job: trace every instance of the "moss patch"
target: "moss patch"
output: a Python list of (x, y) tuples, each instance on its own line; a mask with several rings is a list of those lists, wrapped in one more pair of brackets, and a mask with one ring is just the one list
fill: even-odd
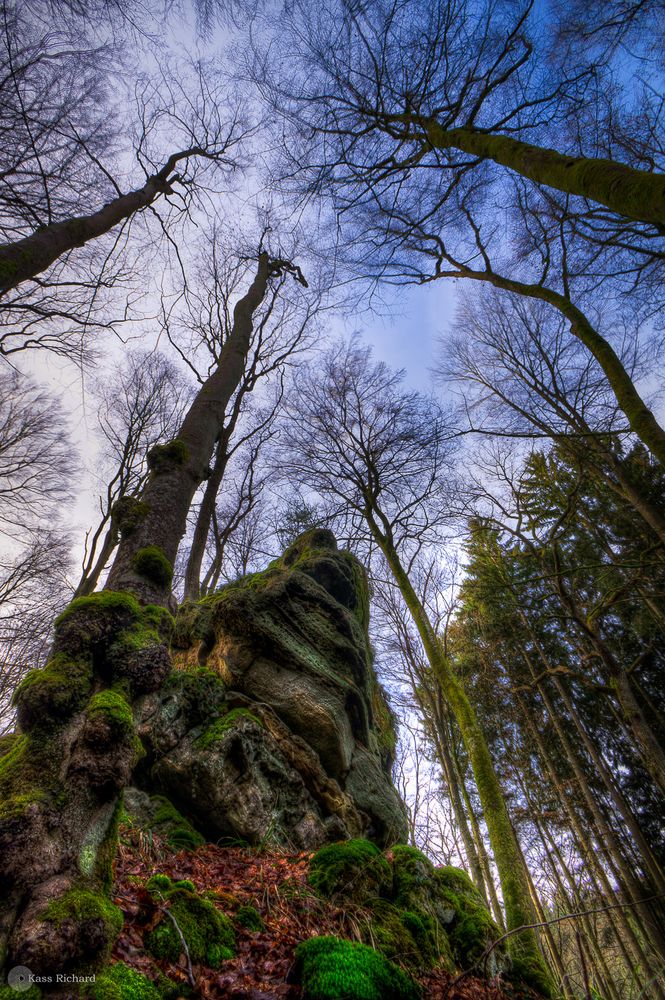
[(152, 801), (159, 803), (156, 811), (152, 819), (150, 829), (166, 837), (168, 845), (177, 850), (184, 849), (193, 850), (205, 843), (205, 839), (179, 812), (167, 798), (160, 796), (155, 796)]
[(101, 974), (97, 975), (95, 983), (83, 994), (87, 1000), (132, 1000), (161, 1000), (161, 993), (154, 983), (138, 972), (123, 963), (119, 962), (105, 969)]
[(21, 735), (14, 741), (10, 750), (0, 760), (0, 832), (9, 832), (15, 822), (35, 803), (49, 803), (61, 790), (57, 769), (59, 757), (59, 733), (55, 730), (49, 733), (37, 731)]
[(371, 948), (364, 945), (333, 937), (317, 937), (302, 943), (297, 947), (295, 974), (301, 980), (304, 1000), (339, 1000), (346, 997), (355, 1000), (417, 1000), (421, 993), (416, 983), (400, 969)]
[(223, 716), (215, 720), (196, 741), (196, 745), (201, 749), (209, 749), (222, 739), (236, 726), (238, 722), (244, 719), (249, 720), (263, 728), (263, 725), (260, 719), (245, 708), (234, 708)]
[(16, 707), (20, 726), (25, 732), (41, 723), (52, 721), (64, 722), (82, 708), (92, 688), (92, 665), (90, 657), (81, 655), (75, 658), (61, 652), (55, 654), (44, 668), (31, 671), (18, 686), (13, 697), (13, 703)]
[(416, 848), (406, 845), (395, 845), (391, 851), (393, 862), (393, 890), (395, 902), (404, 907), (409, 908), (419, 907), (430, 898), (433, 885), (434, 867), (427, 857)]
[(136, 573), (159, 587), (169, 587), (173, 577), (173, 567), (162, 549), (155, 545), (149, 545), (138, 550), (132, 557), (132, 566)]
[(123, 741), (134, 734), (134, 722), (131, 708), (127, 701), (120, 693), (110, 690), (104, 690), (94, 695), (91, 699), (86, 711), (87, 718), (94, 722), (103, 721), (115, 738)]
[(449, 866), (435, 870), (434, 875), (437, 898), (454, 911), (454, 917), (448, 931), (448, 936), (455, 961), (465, 970), (477, 961), (491, 942), (500, 936), (499, 930), (488, 911), (480, 894), (467, 874), (463, 870)]
[(327, 897), (339, 894), (359, 901), (378, 896), (391, 885), (391, 867), (376, 846), (368, 840), (356, 839), (325, 846), (316, 853), (310, 864), (309, 881), (316, 892)]
[(181, 884), (173, 883), (164, 876), (153, 876), (146, 884), (146, 888), (161, 902), (166, 903), (171, 917), (165, 912), (156, 927), (146, 936), (145, 943), (148, 950), (157, 958), (177, 962), (180, 955), (184, 950), (181, 935), (184, 939), (192, 962), (202, 962), (214, 968), (235, 955), (235, 936), (231, 920), (216, 909), (211, 902)]
[(162, 445), (155, 445), (148, 452), (147, 459), (149, 467), (155, 474), (160, 474), (168, 471), (175, 466), (183, 466), (187, 460), (188, 450), (184, 441), (176, 438)]
[(240, 907), (234, 917), (236, 924), (248, 930), (256, 932), (262, 932), (265, 928), (264, 922), (258, 910), (252, 905), (247, 904)]
[(112, 519), (123, 537), (130, 535), (138, 526), (148, 513), (149, 509), (149, 505), (135, 497), (128, 497), (122, 497), (113, 505), (112, 512)]

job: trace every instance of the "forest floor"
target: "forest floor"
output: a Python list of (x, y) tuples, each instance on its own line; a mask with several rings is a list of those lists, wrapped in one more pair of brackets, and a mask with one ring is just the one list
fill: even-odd
[[(280, 850), (206, 845), (195, 850), (171, 851), (160, 838), (132, 832), (122, 839), (115, 865), (114, 901), (124, 912), (125, 923), (112, 956), (153, 979), (159, 969), (173, 981), (183, 983), (183, 995), (229, 1000), (299, 1000), (301, 989), (288, 981), (297, 944), (313, 936), (330, 934), (358, 940), (361, 914), (317, 898), (306, 882), (311, 853), (290, 854)], [(178, 964), (154, 960), (144, 948), (144, 937), (160, 917), (152, 899), (143, 886), (149, 876), (159, 872), (175, 880), (190, 879), (199, 892), (214, 892), (217, 906), (231, 918), (241, 906), (251, 904), (260, 912), (266, 930), (255, 933), (236, 925), (237, 955), (215, 970), (199, 964), (189, 967), (184, 952)], [(441, 969), (417, 978), (423, 987), (423, 1000), (527, 1000), (535, 995), (467, 975), (461, 979)]]

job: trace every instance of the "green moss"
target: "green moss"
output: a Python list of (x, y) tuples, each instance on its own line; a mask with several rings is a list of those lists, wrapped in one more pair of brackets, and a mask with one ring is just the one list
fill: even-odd
[(59, 732), (55, 730), (51, 732), (37, 731), (19, 736), (14, 742), (10, 750), (0, 760), (0, 825), (3, 829), (14, 824), (34, 803), (47, 803), (57, 796), (61, 790), (57, 765), (59, 758)]
[(309, 881), (316, 892), (324, 896), (342, 895), (359, 901), (380, 895), (391, 883), (391, 867), (376, 846), (368, 840), (356, 839), (325, 846), (316, 853), (310, 864)]
[(150, 829), (164, 836), (169, 846), (176, 850), (187, 849), (193, 850), (205, 843), (205, 838), (193, 828), (189, 822), (182, 816), (169, 800), (161, 796), (154, 796), (152, 801), (160, 803), (151, 821)]
[(196, 741), (196, 745), (201, 749), (210, 749), (219, 741), (223, 739), (237, 724), (240, 720), (245, 719), (250, 720), (263, 728), (263, 725), (260, 719), (245, 708), (235, 708), (230, 711), (220, 718), (216, 719)]
[(113, 521), (117, 526), (122, 536), (125, 537), (131, 534), (145, 518), (149, 510), (149, 505), (135, 497), (122, 497), (113, 505), (112, 512), (112, 517)]
[(532, 956), (515, 954), (511, 954), (511, 968), (508, 974), (508, 980), (519, 986), (525, 985), (536, 991), (539, 995), (547, 998), (552, 996), (552, 989), (551, 978), (543, 968), (542, 961), (534, 961)]
[(173, 568), (165, 553), (159, 546), (149, 545), (138, 550), (132, 557), (132, 566), (136, 573), (160, 587), (169, 587), (173, 577)]
[(31, 671), (18, 686), (13, 697), (13, 703), (16, 707), (20, 726), (25, 731), (48, 720), (64, 722), (82, 708), (92, 688), (92, 665), (89, 657), (81, 656), (74, 658), (61, 652), (55, 654), (44, 668)]
[(129, 736), (134, 736), (134, 721), (131, 707), (123, 696), (114, 690), (105, 690), (93, 695), (85, 712), (90, 721), (103, 720), (117, 739), (123, 741)]
[(9, 986), (0, 986), (0, 1000), (15, 1000), (19, 997), (23, 1000), (39, 1000), (42, 996), (41, 990), (34, 984), (27, 989), (21, 991)]
[(196, 892), (196, 888), (193, 882), (187, 879), (177, 880), (173, 884), (175, 888), (185, 889), (191, 892)]
[(172, 880), (167, 876), (158, 872), (149, 878), (146, 883), (146, 889), (152, 893), (164, 893), (170, 891), (173, 887)]
[(266, 929), (263, 920), (258, 910), (252, 905), (247, 904), (240, 907), (235, 915), (235, 922), (246, 929), (255, 932), (261, 932)]
[(345, 998), (356, 1000), (416, 1000), (421, 994), (416, 983), (396, 966), (371, 948), (364, 945), (332, 937), (317, 937), (301, 943), (296, 950), (296, 962), (295, 973), (302, 983), (303, 1000), (339, 1000)]
[[(214, 907), (211, 902), (187, 888), (173, 883), (164, 876), (153, 876), (146, 884), (147, 889), (168, 903), (168, 910), (173, 919), (165, 913), (156, 927), (146, 935), (145, 944), (149, 952), (157, 958), (176, 962), (183, 951), (181, 935), (185, 940), (191, 961), (217, 967), (225, 960), (233, 957), (235, 950), (235, 935), (231, 921)], [(175, 927), (174, 920), (180, 931)]]
[(183, 466), (187, 460), (188, 454), (188, 450), (184, 441), (176, 438), (162, 445), (155, 445), (148, 452), (147, 458), (149, 467), (156, 475), (168, 471), (175, 466)]
[(427, 857), (419, 850), (407, 845), (395, 845), (391, 851), (393, 862), (393, 891), (395, 902), (407, 908), (417, 907), (430, 898), (434, 873), (434, 867)]
[(9, 733), (0, 736), (0, 758), (1, 758), (8, 754), (12, 748), (20, 738), (20, 734), (15, 732)]
[(74, 599), (56, 620), (54, 649), (58, 652), (63, 651), (75, 657), (79, 655), (102, 650), (125, 629), (141, 620), (141, 607), (134, 596), (125, 592), (104, 591)]
[(101, 974), (97, 975), (95, 983), (85, 991), (84, 996), (90, 1000), (161, 1000), (161, 993), (154, 983), (138, 972), (120, 961), (103, 970)]
[[(83, 925), (87, 922), (102, 923), (104, 930), (103, 937), (105, 944), (97, 953), (97, 960), (102, 962), (106, 960), (115, 940), (123, 925), (123, 916), (121, 910), (113, 904), (103, 893), (81, 888), (73, 888), (60, 898), (49, 903), (39, 918), (44, 921), (51, 921), (58, 927), (70, 921), (78, 927), (81, 934), (85, 936)], [(96, 929), (95, 938), (99, 941), (99, 933)]]
[(435, 870), (434, 875), (437, 898), (454, 911), (454, 918), (448, 930), (448, 936), (455, 961), (464, 969), (469, 968), (477, 961), (491, 942), (500, 936), (499, 930), (486, 907), (480, 894), (465, 871), (451, 866)]
[(158, 638), (167, 642), (171, 639), (175, 628), (175, 619), (167, 609), (158, 605), (154, 605), (150, 604), (143, 607), (142, 612), (142, 620), (145, 627), (149, 629), (153, 629), (157, 634)]
[(437, 961), (440, 950), (437, 946), (437, 928), (434, 919), (424, 912), (404, 910), (389, 901), (380, 899), (371, 903), (371, 918), (367, 930), (367, 938), (370, 943), (388, 958), (407, 965), (416, 970), (431, 968)]

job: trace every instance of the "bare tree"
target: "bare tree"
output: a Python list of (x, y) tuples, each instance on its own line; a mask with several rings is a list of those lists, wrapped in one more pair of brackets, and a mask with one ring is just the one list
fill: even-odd
[[(70, 543), (65, 529), (56, 523), (61, 506), (70, 496), (76, 463), (61, 407), (53, 397), (18, 373), (5, 371), (0, 374), (0, 728), (8, 729), (14, 719), (9, 704), (15, 686), (28, 670), (43, 659), (55, 616), (67, 595), (66, 576), (70, 555)], [(53, 526), (46, 531), (44, 523)]]
[(94, 329), (114, 330), (139, 310), (157, 248), (175, 251), (175, 230), (203, 204), (223, 177), (225, 185), (238, 164), (238, 147), (248, 130), (217, 67), (197, 61), (164, 62), (152, 75), (135, 76), (134, 114), (110, 97), (116, 75), (124, 71), (120, 44), (95, 44), (84, 33), (64, 24), (60, 32), (45, 32), (10, 0), (3, 0), (0, 10), (0, 254), (0, 353), (6, 355), (41, 347), (69, 356), (80, 354), (83, 335)]
[[(585, 467), (603, 480), (612, 490), (629, 502), (644, 520), (646, 528), (665, 543), (665, 520), (657, 502), (641, 489), (624, 458), (632, 435), (598, 364), (568, 332), (563, 318), (544, 304), (514, 295), (499, 295), (492, 289), (483, 294), (464, 296), (455, 324), (456, 334), (451, 344), (443, 346), (438, 371), (463, 389), (464, 416), (472, 433), (527, 440), (547, 437), (573, 454), (584, 455)], [(645, 341), (636, 357), (634, 345), (640, 341), (629, 328), (623, 336), (623, 362), (633, 378), (646, 375), (658, 357), (658, 346), (653, 339)]]
[[(413, 621), (430, 667), (459, 728), (470, 759), (487, 826), (502, 889), (507, 927), (513, 930), (534, 924), (535, 917), (524, 859), (512, 825), (501, 786), (476, 712), (451, 662), (414, 583), (414, 568), (419, 552), (460, 509), (462, 491), (451, 470), (451, 434), (443, 414), (431, 400), (401, 390), (401, 373), (393, 373), (383, 364), (372, 363), (370, 350), (345, 345), (330, 352), (316, 371), (301, 379), (290, 405), (289, 448), (283, 460), (297, 480), (338, 503), (340, 518), (349, 521), (356, 533), (380, 550)], [(526, 976), (548, 996), (553, 988), (533, 930), (527, 929), (512, 937), (515, 960), (523, 964)]]
[[(219, 578), (221, 554), (233, 523), (242, 509), (244, 518), (249, 516), (257, 497), (254, 476), (259, 450), (272, 436), (271, 429), (283, 401), (286, 381), (297, 360), (312, 342), (316, 318), (321, 308), (322, 290), (316, 287), (305, 296), (288, 287), (289, 270), (285, 268), (280, 280), (274, 282), (256, 315), (247, 360), (242, 378), (230, 400), (198, 508), (184, 576), (185, 597), (192, 599), (198, 598), (202, 582), (205, 588)], [(218, 363), (233, 329), (233, 301), (247, 270), (247, 260), (236, 251), (231, 251), (218, 226), (214, 224), (201, 242), (196, 255), (195, 280), (184, 287), (181, 301), (174, 307), (164, 308), (162, 324), (169, 339), (200, 385)], [(221, 499), (228, 516), (221, 519), (226, 525), (223, 531), (215, 524), (217, 499), (227, 480), (229, 467), (235, 455), (245, 447), (249, 462), (232, 502)], [(212, 562), (218, 569), (201, 577), (210, 530), (214, 529), (214, 554)], [(253, 502), (245, 507), (247, 485)]]

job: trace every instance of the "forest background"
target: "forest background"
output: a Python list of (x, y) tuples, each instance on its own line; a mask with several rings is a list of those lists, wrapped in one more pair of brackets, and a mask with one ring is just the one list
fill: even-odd
[[(11, 698), (28, 671), (48, 660), (54, 619), (70, 600), (111, 584), (159, 604), (199, 597), (267, 563), (304, 529), (325, 524), (369, 566), (376, 665), (401, 724), (396, 779), (409, 806), (412, 840), (439, 863), (460, 863), (470, 871), (502, 928), (542, 924), (535, 938), (563, 995), (664, 997), (663, 606), (665, 543), (662, 406), (663, 119), (663, 3), (391, 2), (307, 4), (60, 2), (3, 0), (0, 94), (0, 461), (0, 613), (2, 733), (16, 725)], [(137, 532), (167, 576), (147, 587), (126, 527), (176, 454), (158, 448), (181, 439), (184, 426), (201, 447), (193, 502), (180, 498)], [(201, 402), (212, 380), (217, 389), (214, 421)]]

